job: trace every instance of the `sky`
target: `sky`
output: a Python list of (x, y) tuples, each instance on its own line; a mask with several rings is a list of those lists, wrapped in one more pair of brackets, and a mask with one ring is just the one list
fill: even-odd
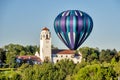
[(51, 1), (47, 0), (0, 0), (0, 47), (2, 47), (11, 43), (15, 44), (28, 45), (38, 45), (40, 44), (39, 41), (41, 29), (44, 27), (48, 27), (50, 29), (52, 36), (52, 44), (60, 49), (67, 48), (57, 36), (54, 30), (54, 24), (53, 26), (54, 20), (58, 14), (66, 10), (80, 10), (87, 13), (92, 17), (94, 26), (93, 25), (93, 29), (90, 35), (86, 40), (80, 47), (84, 47), (86, 46), (95, 48), (97, 47), (101, 49), (114, 49), (114, 48), (120, 51), (120, 4), (120, 0), (49, 0)]

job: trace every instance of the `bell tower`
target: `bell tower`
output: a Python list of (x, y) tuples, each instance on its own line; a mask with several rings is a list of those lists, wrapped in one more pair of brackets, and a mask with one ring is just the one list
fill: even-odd
[(42, 61), (42, 62), (47, 61), (52, 61), (51, 56), (51, 34), (48, 28), (44, 27), (41, 32), (40, 35), (40, 57)]

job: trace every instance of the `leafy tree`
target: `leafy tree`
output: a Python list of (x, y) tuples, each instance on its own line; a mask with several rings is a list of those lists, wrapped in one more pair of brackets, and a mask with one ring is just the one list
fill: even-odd
[(110, 62), (113, 57), (114, 57), (115, 53), (108, 49), (106, 50), (102, 50), (99, 56), (101, 62), (107, 61), (105, 62)]
[(75, 66), (74, 62), (68, 59), (64, 59), (55, 64), (55, 67), (58, 69), (62, 69), (64, 71), (66, 71), (64, 72), (68, 75), (71, 75), (73, 72), (73, 68), (74, 70)]
[(116, 73), (116, 76), (120, 76), (120, 61), (115, 64), (114, 65), (114, 69)]
[(99, 58), (99, 49), (95, 48), (83, 47), (84, 48), (80, 48), (80, 52), (82, 53), (82, 56), (85, 61), (90, 62), (96, 59), (98, 60)]
[[(58, 80), (65, 80), (65, 78), (71, 75), (72, 75), (74, 70), (75, 66), (74, 62), (68, 59), (64, 59), (62, 60), (61, 60), (55, 64), (55, 68), (56, 70), (55, 75), (55, 79), (53, 80), (56, 80), (58, 77)], [(69, 78), (70, 78), (71, 77), (69, 77)]]
[(32, 67), (29, 67), (23, 70), (25, 71), (22, 73), (22, 80), (33, 80), (33, 71)]
[(20, 51), (20, 56), (26, 55), (26, 52), (23, 50)]
[(89, 53), (89, 47), (84, 47), (79, 49), (82, 54), (83, 60), (84, 58), (86, 62), (87, 61), (87, 57)]
[(93, 64), (95, 65), (88, 65), (83, 68), (80, 69), (78, 73), (74, 76), (74, 80), (111, 80), (116, 79), (115, 71), (114, 71), (112, 67), (108, 66), (109, 67), (104, 67), (98, 64)]
[(6, 57), (6, 53), (4, 49), (2, 48), (0, 48), (0, 61), (4, 63), (5, 63)]
[(38, 50), (37, 46), (30, 46), (32, 45), (28, 46), (28, 44), (25, 48), (25, 49), (27, 53), (27, 55), (30, 54), (30, 55), (34, 55), (37, 50)]
[(115, 57), (116, 61), (119, 62), (120, 60), (120, 51), (116, 53), (114, 57)]
[(81, 63), (76, 64), (75, 68), (74, 69), (74, 73), (75, 75), (78, 71), (79, 70), (87, 65), (87, 61), (86, 63), (83, 59), (81, 62)]

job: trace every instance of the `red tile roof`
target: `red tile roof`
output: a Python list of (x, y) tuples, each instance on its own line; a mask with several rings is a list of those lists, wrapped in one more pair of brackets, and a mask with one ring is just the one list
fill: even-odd
[(57, 49), (53, 49), (52, 52), (52, 54), (75, 54), (75, 56), (82, 56), (80, 54), (76, 53), (77, 52), (73, 50), (69, 50), (61, 49), (62, 50)]
[(58, 49), (52, 49), (52, 54), (56, 54), (62, 51), (64, 51), (64, 48), (63, 50), (61, 49), (62, 50)]
[(49, 31), (50, 30), (46, 27), (45, 27), (41, 30), (45, 30)]
[(39, 57), (35, 56), (30, 56), (26, 55), (24, 56), (17, 56), (17, 58), (24, 60), (28, 60), (29, 59), (34, 60), (40, 62), (41, 62), (41, 59)]
[(75, 54), (75, 51), (73, 50), (64, 50), (57, 53), (58, 54)]

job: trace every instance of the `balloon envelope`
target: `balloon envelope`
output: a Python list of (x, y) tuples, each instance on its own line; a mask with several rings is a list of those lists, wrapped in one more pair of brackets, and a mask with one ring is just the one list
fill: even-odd
[(54, 23), (54, 27), (55, 31), (58, 36), (64, 43), (68, 48), (72, 50), (76, 50), (87, 38), (91, 32), (93, 27), (93, 23), (92, 19), (89, 15), (84, 12), (77, 10), (69, 10), (65, 11), (59, 14), (55, 19)]

